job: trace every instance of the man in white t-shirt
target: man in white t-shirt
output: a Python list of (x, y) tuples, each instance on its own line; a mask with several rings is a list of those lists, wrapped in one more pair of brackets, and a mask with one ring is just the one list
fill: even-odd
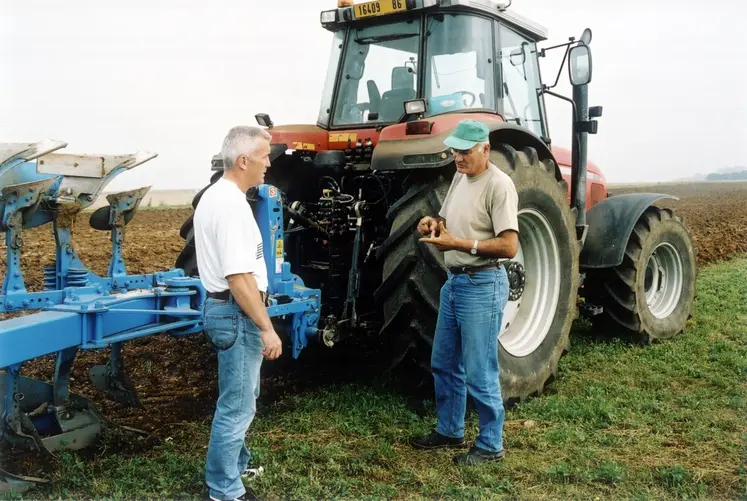
[(236, 126), (230, 130), (224, 140), (222, 150), (224, 173), (202, 196), (194, 214), (194, 227), (197, 263), (201, 281), (208, 293), (203, 312), (205, 332), (218, 354), (218, 373), (219, 395), (213, 420), (206, 464), (206, 482), (211, 500), (257, 499), (244, 488), (242, 478), (248, 471), (251, 454), (245, 444), (245, 435), (255, 415), (263, 357), (272, 361), (281, 355), (282, 345), (266, 311), (268, 281), (261, 234), (245, 195), (246, 191), (263, 183), (266, 170), (270, 165), (270, 134), (260, 127)]

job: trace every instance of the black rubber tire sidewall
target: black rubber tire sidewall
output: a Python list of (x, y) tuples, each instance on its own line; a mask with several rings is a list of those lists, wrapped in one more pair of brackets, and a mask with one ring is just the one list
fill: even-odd
[[(639, 262), (637, 267), (636, 288), (636, 297), (643, 299), (638, 309), (643, 331), (655, 339), (668, 339), (679, 333), (685, 326), (692, 308), (695, 294), (695, 281), (696, 277), (695, 256), (690, 241), (689, 235), (681, 223), (675, 219), (664, 219), (653, 228), (643, 243)], [(678, 303), (673, 312), (664, 319), (657, 318), (651, 312), (645, 301), (645, 276), (647, 264), (655, 248), (665, 242), (673, 245), (682, 259), (683, 285)]]

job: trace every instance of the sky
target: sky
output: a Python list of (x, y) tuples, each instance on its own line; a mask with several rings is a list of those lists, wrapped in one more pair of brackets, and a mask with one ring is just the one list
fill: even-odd
[[(238, 124), (255, 124), (255, 113), (269, 113), (275, 124), (316, 123), (332, 35), (319, 25), (320, 11), (336, 7), (336, 0), (173, 0), (132, 0), (114, 3), (97, 0), (0, 0), (0, 142), (34, 142), (49, 138), (67, 141), (69, 153), (123, 154), (141, 150), (157, 152), (159, 157), (116, 178), (108, 189), (124, 190), (149, 185), (156, 189), (196, 189), (208, 182), (211, 157), (218, 152), (227, 129)], [(604, 106), (598, 134), (589, 138), (589, 158), (603, 169), (608, 181), (618, 183), (662, 181), (683, 178), (736, 165), (747, 166), (747, 30), (743, 29), (747, 3), (730, 0), (712, 0), (709, 4), (687, 0), (630, 0), (623, 2), (591, 0), (514, 0), (512, 10), (548, 28), (546, 47), (580, 35), (586, 26), (592, 29), (593, 78), (590, 87), (590, 104)], [(570, 145), (571, 113), (569, 104), (547, 95), (550, 134), (555, 145)], [(541, 61), (544, 81), (554, 80), (562, 52)], [(571, 95), (566, 68), (555, 91)]]

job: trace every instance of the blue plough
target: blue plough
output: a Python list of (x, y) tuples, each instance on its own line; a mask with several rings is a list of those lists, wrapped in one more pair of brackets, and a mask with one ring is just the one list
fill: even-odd
[[(107, 276), (97, 276), (80, 260), (74, 248), (73, 225), (80, 212), (91, 207), (113, 178), (158, 156), (144, 151), (131, 155), (78, 155), (55, 153), (67, 144), (53, 140), (30, 144), (0, 144), (0, 232), (5, 233), (7, 259), (0, 300), (0, 319), (0, 450), (21, 449), (52, 454), (61, 448), (80, 449), (95, 443), (102, 431), (102, 417), (89, 400), (69, 392), (71, 370), (79, 350), (111, 348), (108, 364), (92, 368), (89, 375), (94, 385), (110, 398), (127, 405), (141, 406), (139, 398), (127, 375), (122, 354), (122, 342), (145, 336), (166, 333), (177, 337), (203, 332), (202, 308), (206, 295), (198, 277), (185, 277), (181, 268), (141, 275), (128, 275), (122, 253), (126, 225), (132, 220), (150, 186), (107, 195), (108, 203), (90, 214), (91, 227), (111, 233), (112, 251)], [(292, 274), (283, 252), (283, 210), (280, 195), (274, 186), (260, 185), (253, 209), (264, 240), (264, 254), (269, 276), (270, 316), (284, 318), (292, 355), (296, 359), (310, 340), (319, 338), (320, 290), (306, 288), (300, 278)], [(24, 245), (23, 230), (51, 223), (56, 243), (55, 260), (44, 267), (44, 291), (27, 291), (21, 267), (21, 255)], [(56, 353), (56, 366), (51, 383), (20, 376), (24, 362)], [(0, 469), (0, 491), (22, 492), (46, 480), (16, 475)]]

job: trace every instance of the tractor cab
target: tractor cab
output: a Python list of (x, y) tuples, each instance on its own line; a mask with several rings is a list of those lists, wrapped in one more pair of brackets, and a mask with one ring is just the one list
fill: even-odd
[(547, 39), (545, 30), (506, 12), (493, 0), (378, 0), (322, 12), (321, 24), (335, 35), (318, 120), (318, 126), (329, 129), (358, 129), (364, 127), (380, 127), (422, 117), (426, 118), (456, 112), (480, 112), (501, 115), (505, 121), (526, 127), (540, 137), (547, 137), (547, 131), (538, 61), (537, 42)]

